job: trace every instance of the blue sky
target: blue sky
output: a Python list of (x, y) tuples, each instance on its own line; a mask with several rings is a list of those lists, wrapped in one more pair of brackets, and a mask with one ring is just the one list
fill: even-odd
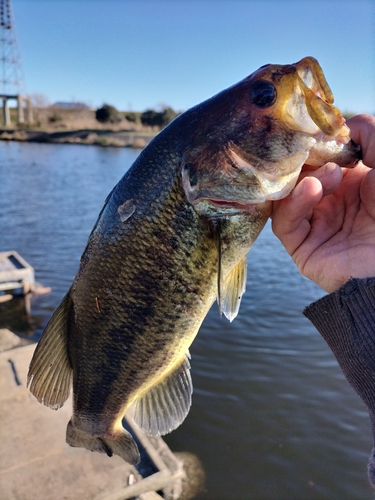
[(185, 110), (240, 80), (266, 63), (289, 64), (309, 55), (318, 58), (335, 96), (335, 103), (343, 111), (375, 113), (375, 4), (373, 0), (259, 0), (11, 0), (28, 93), (42, 94), (52, 103), (58, 101), (82, 101), (95, 108), (109, 102), (120, 110), (142, 110), (168, 105), (177, 110)]

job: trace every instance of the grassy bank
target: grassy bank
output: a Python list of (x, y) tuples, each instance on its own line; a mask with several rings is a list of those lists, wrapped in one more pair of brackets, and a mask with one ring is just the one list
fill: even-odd
[(34, 142), (63, 143), (123, 147), (144, 148), (150, 141), (154, 137), (155, 133), (150, 132), (126, 131), (121, 130), (117, 131), (109, 129), (87, 129), (54, 131), (49, 131), (37, 129), (28, 129), (18, 128), (16, 129), (4, 128), (0, 130), (0, 140), (13, 141)]
[(0, 128), (0, 140), (7, 140), (58, 143), (68, 143), (92, 145), (142, 148), (146, 146), (158, 131), (149, 127), (144, 127), (139, 123), (129, 122), (125, 117), (125, 113), (119, 113), (121, 119), (115, 124), (110, 123), (100, 124), (95, 117), (95, 111), (88, 109), (64, 109), (49, 107), (47, 108), (33, 108), (33, 122), (29, 124), (16, 124), (17, 117), (15, 108), (10, 110), (12, 126)]

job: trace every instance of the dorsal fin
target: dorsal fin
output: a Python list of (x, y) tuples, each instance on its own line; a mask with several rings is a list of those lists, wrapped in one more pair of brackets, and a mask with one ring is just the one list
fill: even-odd
[(240, 260), (225, 279), (221, 281), (220, 300), (221, 310), (230, 322), (237, 316), (241, 301), (242, 296), (246, 289), (247, 269), (247, 265), (246, 254), (243, 259)]
[(72, 369), (69, 361), (67, 349), (67, 327), (68, 313), (70, 305), (70, 295), (68, 293), (63, 300), (49, 321), (37, 346), (30, 364), (27, 380), (27, 385), (33, 395), (37, 398), (39, 402), (53, 409), (57, 409), (61, 407), (69, 396), (72, 378)]
[(168, 433), (175, 429), (181, 424), (188, 414), (191, 404), (191, 399), (193, 390), (190, 372), (190, 366), (189, 359), (187, 354), (179, 365), (159, 383), (149, 389), (143, 396), (136, 400), (133, 421), (142, 431), (151, 436), (163, 435)]

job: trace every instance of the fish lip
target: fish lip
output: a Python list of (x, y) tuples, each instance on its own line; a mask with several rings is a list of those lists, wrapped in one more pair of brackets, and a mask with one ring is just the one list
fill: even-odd
[(331, 162), (337, 163), (339, 166), (347, 168), (354, 168), (362, 158), (363, 154), (361, 146), (354, 142), (349, 135), (343, 136), (329, 136), (323, 133), (314, 134), (314, 144), (305, 163), (309, 165), (317, 168), (324, 164), (324, 163)]

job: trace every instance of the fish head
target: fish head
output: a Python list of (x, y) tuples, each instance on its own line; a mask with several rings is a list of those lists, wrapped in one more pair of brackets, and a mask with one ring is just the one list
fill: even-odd
[(235, 213), (251, 210), (252, 205), (283, 198), (288, 195), (295, 185), (304, 162), (317, 167), (329, 161), (333, 161), (344, 167), (354, 166), (360, 159), (360, 148), (351, 141), (348, 128), (341, 113), (333, 104), (333, 94), (316, 59), (312, 57), (306, 57), (297, 63), (288, 65), (265, 65), (240, 82), (191, 110), (192, 119), (196, 124), (194, 133), (187, 139), (182, 158), (182, 174), (184, 190), (189, 201), (200, 211), (207, 211), (209, 207)]

